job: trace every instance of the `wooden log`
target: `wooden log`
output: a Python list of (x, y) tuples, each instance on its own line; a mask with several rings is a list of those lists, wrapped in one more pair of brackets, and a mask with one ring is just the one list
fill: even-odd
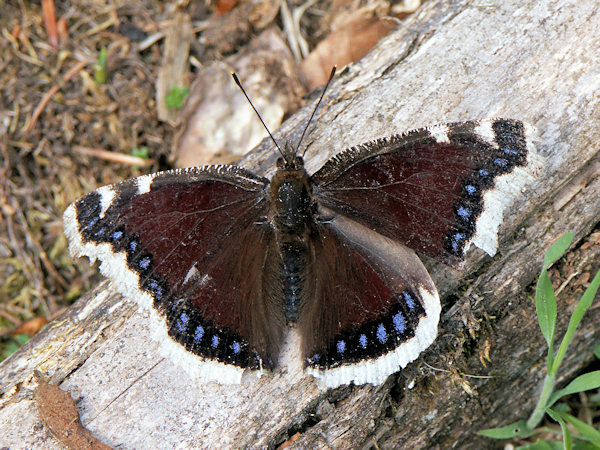
[[(0, 446), (39, 448), (62, 448), (41, 424), (33, 394), (34, 370), (75, 397), (83, 425), (104, 443), (125, 448), (272, 447), (295, 435), (297, 447), (354, 448), (377, 443), (378, 447), (445, 448), (481, 448), (482, 441), (475, 431), (527, 417), (533, 408), (545, 368), (545, 345), (537, 326), (530, 288), (539, 272), (544, 249), (563, 232), (572, 230), (579, 241), (597, 225), (600, 208), (600, 164), (599, 95), (600, 13), (594, 2), (536, 1), (528, 0), (479, 5), (471, 2), (431, 1), (384, 40), (365, 58), (341, 72), (326, 97), (314, 129), (306, 140), (308, 170), (313, 171), (332, 155), (351, 145), (425, 125), (484, 117), (509, 117), (528, 121), (539, 129), (538, 151), (546, 158), (544, 173), (505, 216), (500, 232), (500, 251), (493, 259), (474, 249), (463, 272), (432, 264), (428, 265), (442, 297), (443, 311), (437, 342), (416, 361), (380, 386), (343, 387), (330, 391), (319, 388), (309, 376), (290, 386), (278, 375), (236, 386), (194, 385), (180, 368), (158, 356), (158, 344), (151, 339), (145, 315), (103, 283), (1, 365)], [(558, 382), (571, 376), (593, 358), (589, 347), (600, 338), (600, 330), (591, 310), (578, 331)], [(258, 173), (270, 173), (276, 157), (269, 142), (264, 142), (242, 164)], [(275, 136), (295, 142), (313, 106), (309, 104), (284, 124)], [(559, 334), (564, 330), (574, 304), (559, 303)], [(598, 269), (598, 251), (590, 263)]]

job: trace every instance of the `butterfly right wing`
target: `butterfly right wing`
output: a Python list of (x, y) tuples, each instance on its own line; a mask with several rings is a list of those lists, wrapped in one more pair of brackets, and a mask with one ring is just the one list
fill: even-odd
[[(83, 197), (68, 208), (64, 215), (65, 233), (69, 239), (71, 254), (101, 260), (100, 270), (123, 295), (133, 299), (150, 312), (155, 323), (153, 329), (170, 358), (180, 360), (203, 379), (216, 379), (222, 382), (238, 382), (244, 369), (258, 369), (272, 366), (278, 353), (285, 322), (281, 306), (281, 286), (277, 279), (280, 263), (272, 229), (265, 220), (268, 210), (268, 203), (265, 191), (268, 181), (231, 165), (170, 171), (141, 177), (101, 188)], [(203, 357), (204, 364), (198, 364), (192, 355)]]

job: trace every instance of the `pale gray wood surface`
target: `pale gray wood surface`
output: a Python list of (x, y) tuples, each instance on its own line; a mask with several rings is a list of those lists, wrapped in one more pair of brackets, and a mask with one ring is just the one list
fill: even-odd
[[(492, 117), (517, 118), (531, 123), (539, 129), (538, 150), (546, 157), (545, 172), (508, 213), (501, 228), (499, 254), (492, 258), (474, 250), (463, 273), (430, 264), (444, 308), (437, 342), (404, 371), (381, 386), (348, 387), (326, 392), (308, 378), (289, 386), (277, 375), (239, 386), (195, 385), (183, 371), (159, 356), (143, 315), (132, 303), (109, 291), (107, 282), (100, 286), (0, 366), (2, 396), (0, 406), (0, 445), (15, 448), (62, 448), (39, 423), (32, 394), (34, 368), (77, 398), (83, 422), (102, 442), (123, 448), (153, 448), (240, 447), (276, 445), (295, 429), (303, 430), (294, 446), (302, 447), (359, 448), (375, 441), (381, 447), (479, 447), (475, 430), (526, 417), (534, 405), (536, 389), (544, 374), (545, 346), (536, 325), (535, 310), (524, 289), (538, 276), (543, 250), (564, 231), (573, 231), (580, 240), (597, 224), (600, 207), (599, 147), (600, 100), (600, 15), (596, 1), (432, 1), (382, 41), (368, 56), (339, 74), (326, 97), (313, 132), (306, 139), (309, 172), (321, 166), (328, 157), (354, 144), (421, 126), (450, 121)], [(600, 329), (591, 319), (598, 307), (583, 322), (565, 364), (565, 377), (591, 359), (590, 346), (600, 338)], [(265, 174), (276, 158), (267, 141), (242, 163)], [(291, 136), (294, 143), (312, 106), (307, 106), (282, 126), (275, 136)], [(485, 368), (479, 359), (489, 344), (491, 359)], [(486, 375), (492, 378), (470, 378), (463, 374)], [(562, 304), (558, 308), (573, 310), (573, 305)], [(560, 330), (564, 330), (567, 318), (562, 316)], [(445, 371), (432, 371), (426, 364)]]

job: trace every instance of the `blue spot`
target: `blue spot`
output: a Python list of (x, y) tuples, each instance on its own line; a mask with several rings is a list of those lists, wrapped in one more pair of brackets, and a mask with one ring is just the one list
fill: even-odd
[(471, 212), (467, 209), (461, 206), (461, 207), (458, 208), (457, 213), (460, 217), (466, 220), (470, 217)]
[(518, 152), (507, 147), (503, 148), (504, 153), (512, 155), (517, 155), (518, 153)]
[(92, 218), (91, 218), (87, 224), (84, 227), (85, 230), (88, 230), (94, 226), (98, 222), (99, 218), (100, 217), (96, 216)]
[(498, 165), (504, 167), (507, 165), (507, 161), (506, 160), (501, 158), (498, 158), (493, 161)]
[(313, 362), (315, 362), (319, 361), (320, 357), (320, 355), (319, 354), (315, 354), (309, 359)]
[(142, 269), (146, 270), (150, 265), (151, 261), (151, 258), (147, 256), (145, 257), (144, 257), (138, 262), (138, 266)]
[(153, 279), (152, 278), (149, 282), (149, 287), (152, 292), (158, 297), (162, 296), (164, 292), (163, 289), (157, 281)]
[(403, 295), (406, 303), (409, 308), (412, 309), (415, 307), (414, 299), (412, 297), (410, 293), (406, 292), (404, 292)]
[(337, 344), (337, 349), (338, 353), (343, 354), (346, 348), (346, 344), (344, 340), (339, 340)]
[(456, 233), (452, 242), (452, 248), (455, 253), (458, 252), (458, 245), (460, 244), (457, 242), (464, 238), (464, 235), (461, 233)]
[(361, 334), (359, 337), (359, 343), (363, 349), (366, 348), (367, 344), (367, 338), (365, 334)]
[(212, 348), (216, 348), (218, 346), (219, 340), (218, 336), (217, 335), (213, 335), (211, 344)]
[(396, 313), (392, 318), (394, 326), (395, 329), (398, 334), (403, 334), (405, 330), (405, 320), (403, 316), (400, 312)]
[(198, 325), (195, 330), (194, 335), (194, 340), (195, 342), (199, 342), (202, 338), (204, 334), (204, 330), (202, 326), (200, 325)]
[(473, 186), (471, 185), (466, 185), (465, 188), (468, 193), (472, 195), (473, 194), (478, 190)]
[(387, 333), (383, 324), (380, 324), (377, 329), (376, 334), (377, 339), (382, 343), (384, 344), (387, 340)]
[(117, 240), (121, 238), (123, 234), (123, 232), (121, 231), (115, 231), (114, 233), (113, 231), (112, 238), (113, 240)]
[(238, 342), (234, 342), (232, 345), (232, 347), (234, 354), (238, 354), (240, 351), (240, 344)]
[(176, 327), (179, 332), (184, 332), (189, 322), (189, 316), (184, 312), (183, 312), (176, 323)]
[(103, 226), (102, 228), (98, 230), (95, 234), (96, 237), (99, 237), (103, 236), (106, 230), (105, 226), (104, 228)]
[(483, 176), (488, 176), (489, 174), (489, 172), (484, 169), (480, 169), (479, 172), (480, 175)]
[(137, 241), (133, 240), (129, 243), (129, 247), (131, 251), (135, 251), (137, 248)]

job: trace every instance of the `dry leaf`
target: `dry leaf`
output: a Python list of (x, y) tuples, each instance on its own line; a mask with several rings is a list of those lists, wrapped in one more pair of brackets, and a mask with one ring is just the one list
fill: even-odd
[(177, 137), (174, 147), (175, 164), (181, 168), (212, 163), (228, 163), (234, 161), (257, 144), (266, 136), (266, 132), (239, 88), (232, 80), (231, 71), (236, 72), (255, 106), (270, 129), (275, 130), (280, 124), (285, 114), (297, 108), (304, 91), (299, 79), (297, 68), (280, 32), (274, 26), (262, 33), (242, 52), (227, 59), (227, 63), (213, 63), (202, 69), (191, 87), (187, 102), (182, 111), (183, 123), (181, 134)]
[(359, 59), (371, 50), (381, 37), (385, 36), (396, 26), (396, 22), (390, 19), (380, 19), (374, 18), (352, 23), (341, 29), (330, 34), (322, 41), (316, 47), (302, 63), (302, 69), (311, 90), (325, 83), (333, 66), (342, 67)]
[(111, 447), (101, 442), (94, 437), (91, 432), (81, 425), (79, 417), (79, 411), (68, 393), (62, 390), (57, 386), (39, 380), (39, 384), (35, 391), (35, 400), (41, 420), (59, 442), (70, 449), (110, 450)]

